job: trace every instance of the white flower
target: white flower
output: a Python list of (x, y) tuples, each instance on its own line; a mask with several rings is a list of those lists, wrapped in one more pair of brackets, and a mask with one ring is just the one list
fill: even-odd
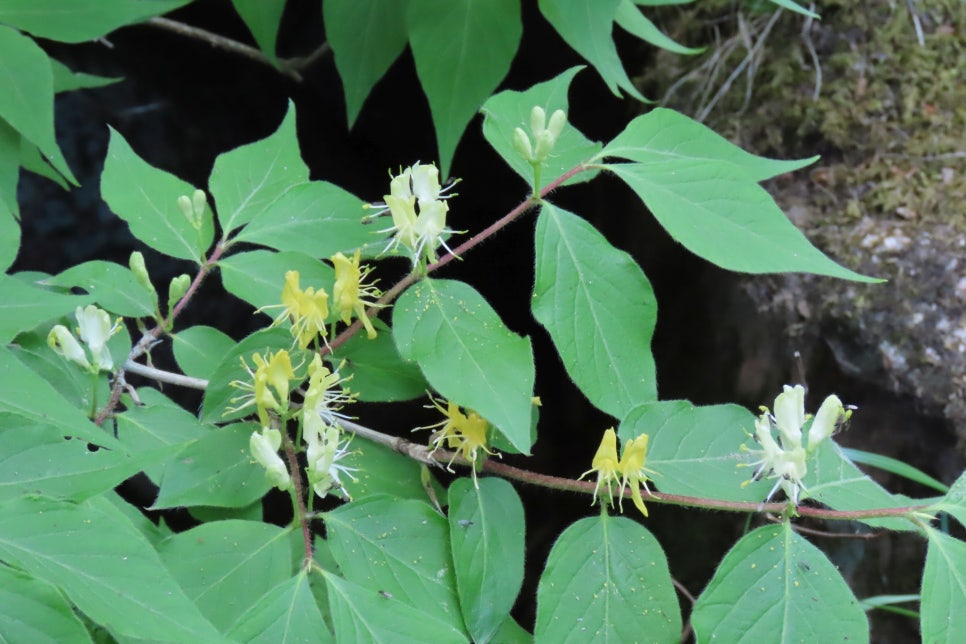
[(53, 327), (48, 335), (48, 345), (57, 353), (63, 357), (77, 364), (86, 370), (91, 370), (92, 368), (83, 349), (76, 339), (64, 325), (57, 325)]
[(805, 391), (802, 385), (791, 387), (785, 384), (783, 393), (779, 394), (775, 399), (773, 420), (774, 424), (782, 436), (782, 443), (786, 448), (794, 446), (801, 446), (802, 442), (801, 429), (805, 421), (804, 401)]
[(265, 468), (268, 480), (276, 487), (283, 491), (288, 490), (291, 485), (291, 478), (284, 462), (279, 455), (278, 451), (281, 445), (281, 434), (279, 430), (263, 426), (261, 432), (256, 431), (252, 433), (250, 440), (250, 451), (255, 460)]
[(339, 464), (339, 461), (350, 453), (347, 448), (348, 442), (340, 444), (342, 435), (338, 427), (328, 426), (321, 432), (306, 432), (305, 437), (307, 444), (306, 456), (308, 477), (314, 491), (320, 498), (324, 498), (333, 489), (339, 489), (348, 497), (340, 478), (342, 472), (354, 481), (356, 480), (352, 474), (356, 469)]
[(840, 427), (849, 420), (852, 410), (846, 410), (838, 397), (830, 394), (823, 402), (815, 416), (808, 434), (808, 450), (812, 451), (821, 442), (830, 436)]
[(101, 370), (111, 370), (113, 366), (113, 361), (107, 346), (107, 342), (113, 334), (120, 330), (119, 321), (113, 325), (107, 312), (93, 305), (89, 305), (85, 308), (77, 307), (75, 313), (78, 323), (78, 337), (87, 344), (91, 352), (94, 366)]

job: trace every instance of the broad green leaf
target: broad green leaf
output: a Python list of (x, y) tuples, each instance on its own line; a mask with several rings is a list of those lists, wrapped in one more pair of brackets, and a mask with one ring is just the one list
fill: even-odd
[(639, 641), (645, 633), (648, 641), (678, 642), (681, 631), (681, 614), (663, 550), (653, 535), (640, 524), (624, 517), (611, 517), (605, 513), (597, 517), (585, 518), (568, 527), (553, 546), (537, 589), (537, 615), (534, 633), (536, 642), (582, 642), (586, 641), (621, 642)]
[(212, 375), (224, 356), (235, 346), (234, 340), (216, 328), (202, 325), (195, 325), (171, 335), (174, 355), (178, 365), (186, 375), (198, 378), (207, 379)]
[(23, 497), (0, 505), (0, 558), (38, 578), (57, 585), (74, 605), (96, 623), (105, 626), (116, 637), (139, 638), (155, 638), (162, 635), (171, 641), (220, 642), (221, 638), (213, 626), (201, 614), (167, 570), (154, 549), (141, 533), (116, 510), (109, 511), (105, 500), (91, 499), (79, 505), (40, 497)]
[(79, 72), (75, 72), (62, 63), (54, 59), (50, 59), (53, 76), (53, 88), (55, 93), (87, 88), (96, 88), (101, 87), (119, 82), (124, 79), (119, 77), (113, 78), (105, 77)]
[(263, 504), (261, 498), (259, 500), (247, 506), (239, 508), (228, 508), (209, 506), (194, 506), (187, 508), (189, 514), (194, 518), (201, 522), (206, 523), (218, 521), (233, 520), (240, 520), (254, 522), (260, 522), (264, 520)]
[(18, 250), (20, 238), (20, 227), (16, 224), (19, 217), (19, 205), (17, 199), (17, 188), (20, 172), (20, 159), (21, 135), (1, 117), (0, 119), (0, 261), (5, 271), (13, 262)]
[(964, 526), (966, 526), (966, 473), (963, 473), (952, 485), (944, 497), (924, 510), (931, 514), (942, 512), (946, 512), (954, 517)]
[(94, 2), (78, 2), (74, 0), (4, 0), (0, 5), (0, 22), (12, 25), (35, 36), (70, 43), (79, 43), (97, 39), (120, 27), (136, 23), (173, 10), (187, 4), (192, 0), (98, 0)]
[(842, 448), (842, 453), (852, 462), (859, 465), (866, 465), (886, 471), (937, 491), (942, 494), (948, 493), (951, 487), (930, 476), (921, 470), (898, 459), (875, 453), (853, 448)]
[(101, 180), (101, 193), (111, 210), (127, 222), (133, 235), (148, 246), (169, 256), (201, 262), (205, 252), (211, 245), (214, 233), (213, 219), (209, 206), (205, 209), (200, 230), (196, 230), (177, 204), (179, 196), (192, 196), (196, 188), (173, 175), (152, 166), (139, 157), (121, 135), (111, 128), (110, 141)]
[(580, 389), (595, 406), (613, 416), (621, 418), (637, 405), (654, 400), (657, 396), (656, 368), (650, 347), (657, 316), (657, 303), (649, 281), (637, 263), (625, 252), (614, 247), (592, 226), (572, 213), (545, 202), (538, 218), (535, 234), (536, 254), (536, 278), (531, 306), (534, 317), (548, 330), (567, 372)]
[(58, 185), (65, 190), (69, 190), (71, 185), (53, 166), (42, 154), (39, 148), (24, 137), (20, 137), (20, 163), (24, 169), (47, 178)]
[(610, 91), (620, 98), (619, 88), (641, 101), (646, 100), (638, 91), (628, 77), (617, 52), (612, 33), (614, 20), (621, 0), (539, 0), (538, 4), (542, 14), (568, 45), (592, 64), (601, 76)]
[(44, 280), (43, 284), (69, 288), (78, 287), (88, 292), (92, 301), (111, 313), (127, 317), (152, 317), (157, 307), (156, 296), (139, 284), (129, 268), (116, 263), (99, 260), (93, 260), (69, 268), (56, 276)]
[(31, 283), (20, 279), (15, 275), (0, 275), (0, 293), (4, 293), (0, 303), (0, 343), (7, 344), (19, 333), (36, 327), (43, 320), (74, 312), (77, 307), (87, 305), (92, 299), (88, 296), (80, 296), (66, 295), (37, 287)]
[[(53, 324), (46, 324), (33, 331), (19, 335), (16, 344), (12, 344), (7, 347), (20, 362), (37, 374), (59, 393), (74, 408), (90, 413), (95, 407), (96, 401), (106, 401), (110, 395), (110, 384), (107, 377), (95, 378), (75, 364), (66, 360), (55, 352), (47, 343), (47, 335)], [(63, 321), (74, 322), (73, 318)]]
[(276, 526), (260, 522), (230, 520), (203, 524), (192, 529), (172, 536), (159, 544), (158, 552), (164, 564), (205, 617), (220, 630), (225, 631), (248, 611), (265, 593), (292, 576), (292, 555), (287, 537), (289, 532)]
[[(280, 306), (286, 273), (293, 270), (299, 272), (300, 288), (323, 288), (332, 296), (335, 273), (332, 267), (315, 258), (300, 252), (280, 252), (264, 250), (255, 250), (232, 255), (219, 262), (224, 288), (229, 292), (257, 308)], [(281, 308), (263, 310), (264, 315), (274, 318), (281, 312)]]
[(416, 364), (403, 360), (395, 346), (390, 328), (379, 320), (372, 321), (379, 335), (371, 341), (364, 332), (357, 333), (344, 344), (334, 351), (334, 362), (346, 361), (340, 372), (353, 378), (349, 383), (350, 388), (359, 395), (359, 400), (365, 402), (391, 402), (414, 399), (424, 395), (430, 387)]
[(20, 225), (11, 212), (7, 208), (5, 204), (0, 203), (0, 266), (5, 270), (14, 262), (19, 251), (21, 232)]
[(65, 439), (63, 431), (51, 426), (26, 424), (19, 416), (0, 414), (0, 502), (24, 495), (33, 494), (79, 501), (111, 489), (143, 469), (154, 460), (164, 456), (158, 452), (131, 455), (124, 450), (99, 449), (91, 452), (85, 440)]
[(266, 592), (232, 627), (227, 635), (235, 641), (256, 644), (325, 643), (334, 641), (311, 592), (306, 571), (302, 571)]
[(637, 37), (655, 46), (677, 54), (690, 55), (702, 53), (705, 48), (693, 48), (682, 46), (661, 32), (651, 20), (644, 16), (631, 0), (621, 0), (615, 15), (615, 22), (625, 30)]
[(484, 2), (469, 0), (421, 0), (407, 3), (406, 25), (418, 77), (429, 102), (436, 132), (442, 177), (449, 176), (450, 165), (458, 143), (469, 122), (507, 74), (518, 47), (522, 32), (520, 0), (491, 0)]
[(742, 487), (754, 474), (754, 468), (742, 467), (755, 459), (749, 454), (739, 450), (742, 444), (751, 449), (759, 449), (746, 432), (754, 430), (754, 416), (746, 409), (737, 405), (718, 405), (697, 407), (686, 401), (661, 401), (641, 405), (630, 411), (620, 424), (618, 434), (623, 444), (643, 433), (649, 436), (646, 466), (654, 472), (650, 476), (651, 484), (664, 493), (746, 502), (764, 501), (774, 481), (761, 481)]
[(285, 6), (285, 0), (232, 0), (235, 10), (241, 17), (252, 34), (260, 50), (273, 62), (277, 62), (276, 53), (276, 43), (279, 26)]
[(742, 172), (736, 171), (717, 161), (677, 159), (654, 163), (621, 164), (605, 166), (631, 187), (673, 238), (699, 256), (725, 269), (746, 273), (805, 272), (865, 282), (882, 281), (858, 274), (835, 263), (814, 246), (788, 219), (765, 190)]
[(247, 372), (242, 360), (250, 366), (253, 366), (252, 353), (263, 354), (268, 351), (288, 350), (291, 356), (293, 365), (298, 364), (305, 354), (293, 348), (293, 338), (287, 329), (271, 328), (253, 333), (241, 341), (230, 351), (223, 355), (219, 364), (212, 374), (203, 402), (201, 420), (206, 423), (222, 422), (255, 414), (255, 403), (231, 412), (227, 409), (239, 407), (244, 401), (234, 399), (244, 398), (247, 392), (232, 385), (232, 382), (252, 382), (252, 375)]
[[(549, 81), (535, 85), (529, 89), (521, 92), (506, 90), (488, 99), (480, 111), (484, 114), (483, 133), (485, 138), (511, 168), (529, 184), (533, 182), (533, 168), (515, 149), (512, 142), (515, 128), (520, 127), (530, 136), (530, 113), (534, 106), (542, 107), (548, 118), (558, 109), (568, 112), (568, 93), (571, 82), (582, 67), (573, 67)], [(591, 141), (569, 123), (563, 130), (541, 171), (543, 184), (550, 182), (577, 166), (593, 158), (601, 149), (601, 143)], [(562, 185), (570, 185), (590, 180), (598, 174), (597, 169), (578, 173)]]
[(937, 642), (957, 642), (966, 628), (966, 543), (934, 529), (928, 528), (924, 531), (928, 539), (927, 555), (923, 572), (920, 613), (922, 642)]
[(439, 609), (427, 612), (416, 609), (398, 599), (391, 593), (361, 586), (324, 571), (330, 612), (334, 628), (335, 642), (370, 642), (374, 644), (443, 644), (468, 642), (466, 636), (441, 618)]
[(236, 148), (217, 157), (209, 181), (209, 188), (217, 206), (218, 216), (224, 235), (247, 223), (270, 207), (283, 195), (294, 187), (309, 182), (309, 171), (301, 157), (297, 138), (295, 108), (290, 102), (284, 119), (275, 133), (262, 140)]
[(92, 641), (86, 629), (71, 607), (57, 588), (48, 583), (0, 564), (0, 636), (6, 642), (29, 642), (33, 644), (54, 644), (88, 642)]
[(419, 463), (387, 447), (357, 436), (352, 439), (350, 452), (340, 463), (358, 470), (353, 473), (355, 480), (345, 477), (341, 480), (354, 502), (378, 495), (388, 495), (401, 499), (410, 499), (424, 502), (428, 501), (427, 491), (421, 482), (421, 472)]
[(424, 279), (407, 290), (398, 300), (393, 311), (393, 335), (403, 359), (417, 362), (429, 383), (445, 398), (474, 410), (486, 419), (522, 453), (529, 453), (531, 444), (530, 425), (534, 377), (534, 362), (529, 339), (517, 335), (505, 327), (498, 315), (475, 289), (459, 281)]
[(171, 447), (172, 451), (169, 458), (155, 464), (145, 465), (143, 469), (149, 478), (157, 484), (161, 482), (166, 465), (173, 460), (177, 453), (215, 429), (208, 425), (203, 425), (195, 415), (179, 407), (145, 406), (131, 406), (125, 411), (116, 416), (117, 437), (133, 454), (165, 447)]
[(226, 427), (211, 431), (182, 450), (165, 469), (157, 499), (151, 509), (158, 509), (196, 505), (238, 508), (248, 506), (265, 495), (271, 487), (266, 478), (265, 471), (251, 456), (249, 445), (251, 434), (259, 428), (255, 423), (235, 423)]
[(24, 418), (24, 425), (47, 425), (55, 427), (65, 436), (84, 440), (96, 445), (113, 449), (122, 449), (117, 440), (102, 428), (98, 427), (81, 411), (66, 401), (46, 380), (18, 361), (12, 352), (5, 347), (0, 347), (0, 413), (5, 412)]
[(240, 231), (235, 240), (271, 247), (282, 251), (297, 251), (316, 258), (328, 257), (339, 251), (348, 252), (379, 242), (370, 226), (365, 226), (362, 221), (365, 214), (361, 200), (335, 185), (322, 181), (315, 181), (292, 188), (255, 215), (251, 222)]
[(164, 538), (170, 535), (170, 530), (165, 524), (163, 520), (157, 525), (144, 515), (142, 509), (131, 504), (114, 491), (108, 491), (96, 498), (102, 509), (110, 508), (111, 512), (120, 518), (124, 518), (136, 529), (154, 546)]
[(327, 39), (332, 48), (336, 67), (342, 80), (346, 103), (348, 126), (352, 127), (366, 99), (374, 86), (404, 50), (407, 42), (405, 19), (406, 3), (377, 0), (327, 0), (322, 6)]
[(502, 623), (500, 627), (494, 635), (492, 641), (501, 644), (532, 644), (534, 640), (533, 635), (526, 630), (515, 620), (511, 616)]
[(869, 641), (869, 625), (864, 611), (841, 575), (824, 553), (793, 531), (790, 524), (764, 526), (746, 535), (732, 548), (719, 565), (713, 578), (694, 605), (691, 620), (697, 641), (758, 642), (770, 641), (792, 642)]
[[(346, 579), (367, 589), (378, 599), (380, 591), (415, 609), (436, 617), (457, 631), (462, 631), (462, 620), (449, 548), (449, 533), (446, 520), (425, 502), (387, 497), (375, 497), (368, 500), (344, 505), (324, 515), (331, 552)], [(341, 641), (341, 634), (337, 626), (336, 637)]]
[(490, 641), (503, 622), (507, 620), (523, 582), (525, 547), (525, 523), (523, 505), (511, 484), (501, 478), (483, 478), (478, 481), (478, 489), (470, 478), (462, 477), (453, 482), (449, 490), (449, 532), (457, 585), (464, 622), (474, 641), (481, 643)]
[[(53, 107), (53, 77), (50, 60), (41, 48), (28, 37), (7, 26), (0, 24), (0, 84), (4, 89), (0, 94), (0, 116), (25, 138), (38, 147), (60, 174), (71, 183), (78, 185), (60, 150), (55, 137)], [(0, 9), (0, 23), (9, 22), (3, 19), (4, 9)]]
[[(730, 176), (741, 173), (756, 183), (781, 174), (794, 171), (814, 163), (818, 157), (796, 160), (777, 160), (756, 156), (735, 145), (706, 126), (674, 110), (665, 108), (656, 108), (632, 120), (621, 133), (603, 148), (598, 157), (618, 157), (644, 164), (661, 164), (678, 161), (691, 161), (703, 168), (698, 162), (708, 162)], [(700, 180), (703, 175), (687, 176), (682, 179)]]

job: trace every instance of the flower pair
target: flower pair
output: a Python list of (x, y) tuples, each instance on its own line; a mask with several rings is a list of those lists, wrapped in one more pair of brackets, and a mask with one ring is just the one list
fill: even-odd
[(113, 360), (107, 345), (108, 339), (120, 330), (120, 319), (112, 322), (107, 312), (92, 305), (85, 307), (77, 306), (75, 314), (78, 324), (76, 332), (80, 340), (86, 344), (90, 352), (90, 360), (75, 336), (64, 325), (55, 325), (48, 334), (47, 343), (55, 352), (92, 373), (113, 370)]
[(608, 495), (608, 503), (612, 506), (612, 485), (616, 483), (620, 486), (619, 505), (622, 512), (622, 502), (626, 489), (630, 488), (633, 502), (646, 518), (648, 513), (640, 491), (641, 485), (650, 495), (650, 490), (647, 484), (649, 471), (645, 466), (649, 436), (642, 434), (626, 443), (622, 457), (618, 458), (616, 433), (612, 427), (605, 431), (600, 444), (592, 462), (592, 469), (581, 475), (581, 479), (593, 472), (597, 472), (597, 481), (594, 492), (594, 500), (598, 499), (601, 487), (606, 487)]

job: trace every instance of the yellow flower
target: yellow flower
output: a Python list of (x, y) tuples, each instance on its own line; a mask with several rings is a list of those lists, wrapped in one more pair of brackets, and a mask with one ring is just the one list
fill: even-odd
[(338, 411), (346, 404), (353, 402), (356, 397), (343, 386), (336, 390), (336, 385), (342, 385), (347, 379), (341, 378), (338, 372), (332, 372), (324, 365), (320, 356), (316, 353), (309, 367), (309, 383), (304, 397), (302, 409), (303, 427), (303, 435), (306, 441), (310, 442), (321, 436), (327, 427), (337, 423), (336, 418), (346, 418)]
[(265, 307), (261, 310), (282, 306), (285, 310), (273, 321), (273, 326), (280, 324), (283, 320), (288, 319), (292, 325), (291, 331), (301, 348), (307, 348), (316, 337), (326, 335), (326, 320), (329, 316), (328, 303), (328, 295), (325, 290), (321, 288), (317, 291), (312, 287), (302, 290), (299, 285), (300, 276), (298, 271), (287, 271), (285, 278), (285, 284), (282, 291), (281, 300), (282, 304)]
[[(438, 401), (431, 399), (432, 405), (445, 415), (445, 419), (433, 425), (416, 429), (429, 429), (442, 427), (430, 437), (434, 452), (445, 444), (447, 448), (454, 451), (454, 455), (449, 464), (459, 455), (475, 466), (478, 455), (480, 450), (491, 455), (496, 454), (487, 448), (487, 431), (489, 427), (489, 422), (473, 410), (467, 409), (465, 415), (456, 403), (447, 400), (447, 408), (443, 408)], [(473, 471), (475, 476), (475, 467)]]
[(363, 324), (370, 340), (376, 337), (377, 333), (365, 311), (366, 307), (380, 306), (376, 303), (362, 298), (378, 298), (381, 293), (372, 285), (362, 285), (363, 280), (372, 272), (370, 267), (360, 268), (361, 250), (357, 250), (351, 260), (340, 252), (330, 258), (335, 270), (335, 281), (333, 292), (335, 303), (336, 313), (345, 324), (350, 324), (353, 312)]
[(616, 433), (612, 427), (605, 431), (592, 462), (592, 469), (581, 475), (580, 480), (593, 472), (597, 472), (597, 481), (594, 492), (592, 503), (597, 500), (601, 487), (606, 486), (608, 494), (608, 504), (612, 506), (612, 484), (619, 482), (620, 465), (617, 450), (617, 442)]
[(263, 356), (257, 353), (251, 355), (256, 368), (252, 370), (243, 357), (240, 361), (251, 379), (251, 383), (243, 381), (232, 381), (230, 385), (250, 393), (231, 399), (232, 403), (241, 402), (242, 404), (226, 409), (226, 413), (235, 412), (254, 404), (262, 427), (270, 426), (269, 410), (283, 415), (288, 408), (289, 394), (289, 381), (295, 377), (288, 351), (281, 350), (272, 354), (267, 353)]
[(648, 479), (645, 466), (648, 443), (648, 434), (641, 434), (636, 438), (626, 443), (619, 467), (622, 474), (620, 500), (621, 504), (627, 486), (630, 486), (633, 502), (645, 517), (649, 515), (642, 498), (640, 488), (641, 484), (650, 495), (650, 490), (647, 484)]

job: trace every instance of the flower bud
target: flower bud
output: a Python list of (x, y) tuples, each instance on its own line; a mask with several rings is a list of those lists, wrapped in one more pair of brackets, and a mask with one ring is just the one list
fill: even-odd
[(138, 251), (133, 251), (129, 260), (129, 266), (138, 284), (153, 295), (157, 295), (155, 289), (150, 279), (144, 260), (143, 254)]
[(809, 451), (813, 450), (819, 443), (833, 434), (837, 427), (847, 419), (851, 412), (845, 410), (839, 398), (834, 395), (830, 395), (823, 402), (815, 416), (808, 434), (808, 447)]
[(553, 148), (555, 142), (551, 132), (548, 130), (544, 130), (536, 138), (536, 143), (534, 153), (534, 160), (541, 163), (546, 160)]
[(192, 195), (192, 210), (199, 223), (203, 215), (206, 207), (206, 197), (205, 192), (197, 188)]
[(190, 222), (194, 223), (194, 209), (190, 198), (186, 195), (178, 196), (177, 204), (184, 217)]
[(169, 313), (181, 298), (186, 294), (191, 282), (190, 276), (186, 274), (181, 274), (171, 280), (168, 293), (168, 309)]
[(567, 121), (566, 113), (562, 110), (558, 109), (551, 116), (547, 130), (551, 133), (554, 143), (558, 139)]
[(517, 127), (514, 132), (513, 141), (514, 148), (523, 158), (529, 162), (532, 162), (534, 158), (533, 151), (529, 137), (527, 135), (521, 128)]
[(49, 346), (59, 355), (77, 364), (86, 370), (91, 370), (92, 368), (83, 349), (75, 338), (65, 326), (61, 325), (56, 325), (51, 330), (48, 335), (47, 341)]
[(538, 138), (545, 129), (546, 123), (546, 114), (542, 107), (534, 106), (531, 111), (530, 118), (531, 133), (532, 133), (534, 137)]

